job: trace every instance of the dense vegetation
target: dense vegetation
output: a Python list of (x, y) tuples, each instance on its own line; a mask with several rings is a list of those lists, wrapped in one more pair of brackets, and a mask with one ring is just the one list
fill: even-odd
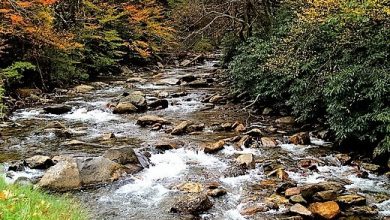
[(360, 1), (356, 0), (320, 0), (304, 1), (286, 1), (277, 9), (269, 29), (265, 31), (258, 31), (255, 35), (239, 45), (230, 44), (229, 51), (235, 55), (230, 63), (229, 71), (237, 89), (247, 91), (254, 97), (259, 96), (259, 102), (263, 105), (285, 106), (290, 109), (300, 122), (325, 123), (335, 135), (341, 146), (353, 145), (357, 141), (363, 145), (365, 151), (371, 152), (375, 149), (375, 154), (390, 153), (390, 19), (390, 2), (375, 0)]
[(0, 180), (0, 219), (13, 219), (17, 220), (22, 219), (45, 219), (49, 220), (60, 219), (79, 220), (88, 219), (87, 213), (73, 201), (64, 197), (55, 197), (39, 191), (32, 189), (32, 186), (7, 185), (1, 177)]
[(165, 16), (165, 10), (164, 5), (153, 0), (137, 1), (130, 1), (116, 0), (112, 1), (98, 0), (34, 0), (30, 1), (18, 0), (5, 0), (0, 2), (0, 99), (4, 92), (4, 88), (31, 86), (47, 90), (54, 86), (68, 84), (75, 80), (85, 79), (100, 74), (111, 74), (120, 73), (120, 65), (129, 65), (156, 59), (158, 52), (172, 45), (174, 32)]

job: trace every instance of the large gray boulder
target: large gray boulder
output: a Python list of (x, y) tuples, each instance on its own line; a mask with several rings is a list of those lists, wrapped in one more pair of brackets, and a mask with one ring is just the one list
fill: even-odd
[(101, 183), (108, 182), (115, 180), (120, 177), (120, 173), (125, 172), (125, 168), (121, 165), (108, 159), (104, 157), (97, 157), (95, 158), (89, 158), (85, 160), (79, 162), (80, 177), (83, 185), (89, 185)]

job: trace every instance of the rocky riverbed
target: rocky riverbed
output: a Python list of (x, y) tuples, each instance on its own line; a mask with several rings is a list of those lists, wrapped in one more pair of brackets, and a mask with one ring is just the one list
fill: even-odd
[(93, 219), (300, 219), (386, 219), (390, 214), (390, 182), (380, 167), (363, 160), (353, 160), (350, 156), (332, 151), (331, 144), (322, 140), (324, 132), (320, 130), (304, 131), (296, 126), (294, 118), (271, 113), (272, 109), (265, 108), (263, 114), (256, 114), (249, 118), (242, 104), (232, 104), (236, 100), (240, 100), (240, 95), (229, 95), (223, 75), (216, 62), (211, 60), (199, 65), (188, 67), (162, 67), (157, 71), (130, 73), (125, 77), (78, 86), (69, 90), (57, 90), (56, 94), (32, 94), (46, 104), (18, 110), (9, 119), (0, 125), (1, 140), (0, 161), (4, 163), (4, 174), (9, 182), (18, 182), (22, 184), (34, 184), (52, 191), (68, 192), (83, 203), (91, 212)]

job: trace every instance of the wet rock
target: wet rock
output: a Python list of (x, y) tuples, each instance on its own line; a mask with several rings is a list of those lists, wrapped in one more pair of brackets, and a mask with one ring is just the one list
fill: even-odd
[(345, 154), (336, 154), (335, 157), (339, 160), (342, 165), (347, 165), (351, 162), (352, 158), (349, 155)]
[(221, 188), (216, 188), (218, 189), (212, 189), (208, 190), (207, 195), (213, 197), (220, 197), (227, 194), (227, 191), (225, 189)]
[(373, 172), (378, 172), (380, 168), (380, 166), (375, 164), (367, 163), (361, 163), (361, 167), (366, 170)]
[(247, 135), (254, 137), (260, 137), (264, 134), (263, 133), (260, 129), (256, 128), (252, 129), (244, 134)]
[(133, 164), (138, 164), (139, 162), (137, 157), (132, 147), (122, 147), (118, 148), (112, 148), (107, 150), (103, 155), (103, 157), (108, 159), (112, 161), (123, 165), (132, 163)]
[(319, 184), (307, 184), (309, 185), (302, 186), (301, 189), (301, 195), (307, 200), (311, 200), (315, 193), (326, 190), (325, 189), (325, 187)]
[(265, 198), (265, 202), (277, 204), (277, 205), (288, 204), (289, 202), (289, 200), (282, 196), (275, 194), (273, 194), (269, 197)]
[(240, 214), (246, 216), (251, 216), (256, 214), (257, 213), (261, 212), (265, 212), (269, 210), (269, 208), (264, 204), (256, 204), (245, 208), (240, 211)]
[(204, 191), (204, 186), (203, 188), (202, 184), (194, 182), (185, 182), (187, 183), (183, 183), (175, 187), (178, 189), (178, 190), (191, 193), (199, 193), (203, 191)]
[(331, 201), (336, 199), (337, 197), (337, 193), (335, 191), (331, 190), (326, 190), (328, 191), (321, 191), (314, 194), (313, 199), (315, 201), (323, 202), (326, 201)]
[(174, 140), (163, 140), (159, 142), (155, 145), (155, 147), (156, 149), (165, 151), (166, 150), (177, 149), (185, 145), (184, 144), (184, 143), (180, 141)]
[(291, 213), (298, 214), (302, 216), (308, 217), (312, 216), (312, 212), (304, 206), (298, 203), (295, 204), (289, 209)]
[(52, 161), (56, 164), (61, 161), (73, 161), (74, 159), (73, 157), (66, 155), (56, 155), (58, 156), (54, 156), (52, 159)]
[(118, 176), (116, 172), (124, 171), (124, 168), (119, 164), (108, 159), (104, 157), (95, 157), (97, 158), (92, 158), (84, 160), (79, 162), (80, 177), (83, 185), (88, 185), (107, 182), (117, 179), (118, 178), (113, 178)]
[(107, 83), (101, 82), (93, 82), (92, 81), (91, 86), (98, 88), (103, 88), (109, 86)]
[(310, 136), (308, 132), (302, 132), (298, 133), (293, 135), (294, 136), (289, 137), (289, 142), (296, 145), (309, 145), (310, 143)]
[(187, 130), (188, 133), (203, 131), (205, 127), (205, 124), (201, 123), (203, 124), (199, 124), (189, 125), (186, 130)]
[(49, 129), (53, 128), (58, 129), (66, 129), (66, 126), (63, 124), (57, 121), (52, 121), (54, 122), (48, 122), (46, 126), (45, 125), (45, 129)]
[(11, 171), (24, 171), (25, 167), (24, 161), (11, 161), (13, 162), (9, 162), (7, 163), (8, 169), (6, 170)]
[(71, 106), (58, 104), (58, 105), (47, 106), (43, 108), (46, 113), (54, 114), (58, 114), (56, 115), (67, 113), (71, 111), (72, 109), (72, 107)]
[(132, 104), (136, 107), (139, 112), (146, 111), (147, 109), (147, 102), (145, 96), (142, 92), (136, 91), (120, 99), (120, 103), (130, 103)]
[(301, 191), (299, 187), (292, 187), (294, 188), (290, 188), (286, 189), (285, 194), (286, 197), (291, 197), (289, 196), (297, 195), (301, 193)]
[(294, 204), (297, 203), (303, 204), (307, 204), (307, 201), (301, 196), (303, 195), (298, 194), (300, 195), (294, 195), (289, 198), (289, 201)]
[(228, 167), (224, 172), (225, 177), (236, 177), (247, 174), (247, 168), (246, 166), (242, 166), (238, 165), (236, 166)]
[(173, 135), (181, 135), (186, 133), (187, 131), (187, 127), (192, 124), (194, 124), (190, 121), (184, 121), (182, 122), (174, 128), (172, 132), (170, 133)]
[(377, 216), (379, 211), (377, 207), (373, 206), (354, 206), (349, 208), (345, 211), (347, 216), (351, 215), (360, 216)]
[(29, 158), (25, 160), (25, 162), (27, 165), (29, 167), (33, 169), (46, 169), (54, 165), (54, 164), (50, 157), (46, 156), (39, 155), (35, 155), (35, 156)]
[(228, 122), (224, 123), (223, 122), (220, 126), (220, 129), (218, 130), (225, 131), (230, 131), (234, 128), (232, 128), (233, 124)]
[(187, 84), (189, 86), (193, 88), (198, 88), (207, 87), (208, 85), (208, 83), (206, 79), (198, 79), (196, 80), (191, 82)]
[(279, 168), (275, 170), (270, 172), (270, 173), (267, 174), (267, 176), (274, 176), (281, 180), (288, 180), (289, 178), (289, 177), (288, 173), (283, 170), (285, 169)]
[(237, 163), (242, 166), (243, 165), (250, 169), (254, 169), (255, 167), (255, 162), (253, 154), (244, 154), (239, 156), (238, 156), (236, 160)]
[(75, 159), (71, 160), (66, 160), (58, 162), (56, 165), (48, 169), (37, 185), (40, 187), (61, 191), (65, 191), (81, 187), (81, 180), (79, 171), (77, 163)]
[(128, 114), (138, 112), (138, 108), (131, 103), (129, 102), (121, 102), (117, 105), (116, 105), (113, 111), (114, 114)]
[(248, 135), (246, 135), (244, 136), (237, 142), (237, 146), (242, 147), (246, 147), (246, 148), (250, 147), (250, 144), (251, 146), (253, 140), (251, 139), (253, 138)]
[(116, 137), (114, 133), (105, 133), (101, 138), (101, 140), (105, 141), (115, 139)]
[(270, 115), (273, 111), (273, 109), (271, 108), (264, 108), (262, 114), (265, 115)]
[(208, 196), (202, 193), (189, 193), (184, 195), (176, 197), (174, 200), (175, 202), (170, 210), (170, 212), (176, 213), (187, 214), (192, 214), (197, 215), (201, 213), (210, 209), (213, 205), (213, 204), (208, 197)]
[(244, 125), (240, 123), (241, 124), (239, 124), (236, 126), (234, 126), (234, 131), (237, 132), (242, 133), (240, 132), (245, 132), (246, 131), (246, 127)]
[(157, 100), (149, 104), (149, 109), (155, 110), (168, 108), (169, 106), (168, 100), (164, 99), (159, 99), (161, 100)]
[(85, 85), (80, 85), (75, 87), (74, 86), (73, 90), (78, 93), (87, 93), (93, 90), (94, 88), (93, 86)]
[(339, 206), (348, 207), (346, 206), (359, 205), (365, 205), (366, 203), (366, 198), (362, 196), (354, 194), (350, 194), (352, 195), (346, 195), (338, 196), (336, 201), (341, 205)]
[(178, 93), (174, 93), (171, 95), (173, 98), (184, 97), (182, 96), (186, 96), (189, 94), (186, 92), (176, 92)]
[(129, 78), (125, 81), (128, 83), (140, 83), (142, 84), (147, 82), (147, 80), (139, 77), (132, 77), (130, 78)]
[(276, 147), (278, 143), (277, 142), (274, 138), (268, 137), (262, 137), (261, 140), (262, 146), (265, 147)]
[(277, 193), (281, 194), (285, 193), (286, 190), (290, 188), (293, 188), (297, 186), (297, 183), (292, 181), (289, 181), (282, 183), (276, 190)]
[(179, 80), (178, 84), (189, 83), (194, 81), (197, 80), (197, 77), (193, 75), (186, 75), (182, 77), (179, 79)]
[(159, 98), (163, 99), (168, 97), (169, 95), (169, 93), (165, 91), (162, 91), (158, 93), (157, 96)]
[(209, 102), (214, 104), (218, 104), (226, 102), (226, 98), (225, 97), (218, 94), (213, 96), (212, 96), (209, 101)]
[(160, 124), (164, 125), (166, 124), (170, 124), (166, 119), (153, 115), (144, 115), (146, 116), (139, 117), (137, 121), (137, 124), (143, 127), (148, 126), (146, 125)]
[(329, 201), (322, 203), (318, 202), (310, 204), (309, 209), (315, 216), (325, 219), (333, 219), (340, 213), (340, 209), (337, 203), (333, 201)]
[(283, 124), (290, 125), (295, 124), (295, 118), (291, 116), (286, 116), (288, 117), (284, 117), (276, 119), (275, 122), (279, 124)]
[(217, 142), (212, 144), (207, 144), (204, 148), (204, 152), (207, 153), (215, 153), (224, 148), (225, 142), (224, 140), (221, 140)]

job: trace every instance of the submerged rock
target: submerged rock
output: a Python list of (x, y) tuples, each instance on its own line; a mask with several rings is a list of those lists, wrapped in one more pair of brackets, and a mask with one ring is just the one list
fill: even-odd
[(58, 105), (47, 106), (43, 108), (46, 113), (54, 114), (58, 114), (56, 115), (67, 113), (71, 111), (72, 109), (72, 107), (67, 105), (58, 104)]
[(75, 159), (71, 159), (67, 160), (60, 161), (54, 166), (48, 169), (37, 185), (40, 187), (47, 188), (52, 190), (65, 191), (70, 190), (81, 187), (81, 180), (79, 171), (77, 163)]
[(175, 202), (170, 210), (170, 212), (176, 213), (187, 214), (199, 215), (201, 213), (210, 209), (213, 205), (208, 196), (202, 193), (189, 193), (184, 195), (176, 197), (174, 200)]

